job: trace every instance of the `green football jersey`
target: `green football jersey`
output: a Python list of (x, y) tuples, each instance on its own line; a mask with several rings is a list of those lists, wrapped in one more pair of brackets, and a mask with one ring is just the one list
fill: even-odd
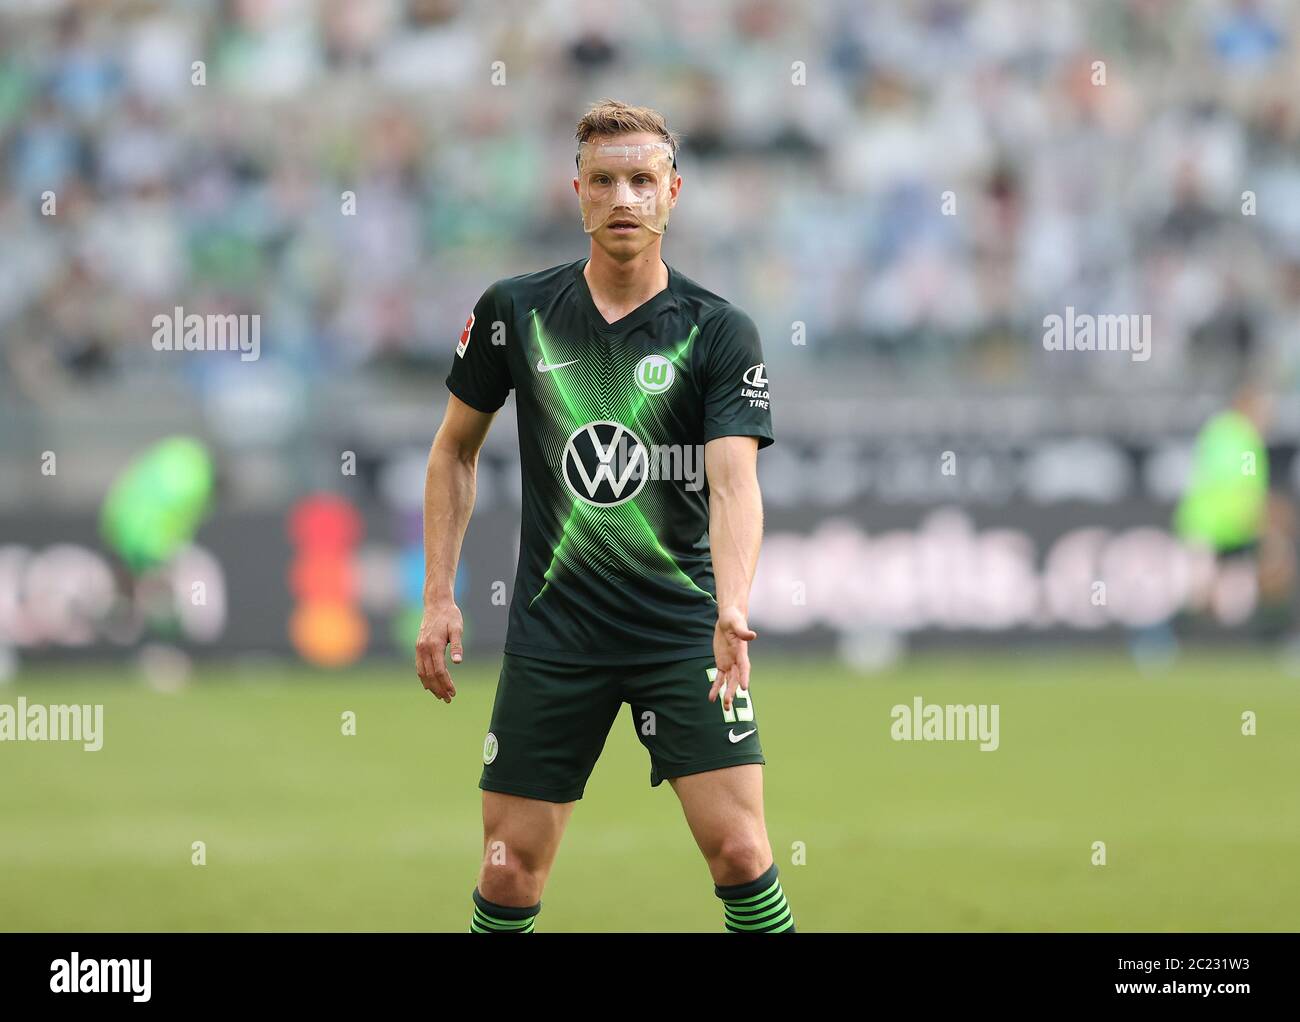
[(507, 653), (579, 664), (649, 663), (710, 654), (717, 611), (708, 532), (708, 495), (702, 445), (723, 435), (755, 436), (761, 448), (773, 442), (768, 384), (758, 332), (749, 316), (670, 268), (667, 288), (612, 325), (601, 317), (585, 280), (584, 260), (499, 281), (483, 293), (461, 335), (446, 386), (462, 401), (481, 412), (495, 412), (515, 390), (522, 479), (520, 550), (505, 647)]

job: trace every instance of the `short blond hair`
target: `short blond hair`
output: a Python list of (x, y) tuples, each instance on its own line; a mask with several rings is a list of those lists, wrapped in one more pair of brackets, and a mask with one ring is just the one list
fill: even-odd
[(579, 144), (588, 142), (595, 138), (635, 133), (648, 133), (657, 135), (672, 146), (674, 166), (680, 137), (668, 128), (666, 120), (662, 114), (652, 108), (630, 105), (608, 98), (595, 103), (580, 120), (575, 131), (575, 137)]

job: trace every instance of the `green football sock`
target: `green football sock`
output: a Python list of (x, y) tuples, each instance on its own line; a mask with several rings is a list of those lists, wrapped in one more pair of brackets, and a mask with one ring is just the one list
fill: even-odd
[(475, 888), (473, 892), (474, 911), (469, 932), (480, 933), (502, 932), (507, 933), (534, 933), (535, 920), (541, 909), (541, 903), (526, 907), (502, 906), (488, 900)]
[(777, 867), (774, 862), (761, 876), (751, 882), (728, 886), (715, 886), (715, 893), (724, 903), (726, 929), (731, 932), (760, 933), (795, 932), (795, 923), (778, 877)]

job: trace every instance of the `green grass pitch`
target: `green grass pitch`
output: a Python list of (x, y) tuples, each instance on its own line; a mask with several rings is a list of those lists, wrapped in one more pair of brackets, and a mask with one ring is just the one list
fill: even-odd
[[(768, 658), (756, 647), (753, 693), (765, 749), (768, 829), (800, 930), (1300, 930), (1300, 683), (1263, 656), (1189, 652), (1160, 676), (1142, 676), (1124, 658), (1085, 653), (916, 657), (882, 675), (859, 676), (833, 664)], [(335, 673), (276, 666), (204, 668), (181, 693), (158, 694), (122, 671), (33, 670), (0, 687), (0, 703), (104, 703), (104, 749), (90, 754), (73, 744), (0, 742), (0, 930), (466, 930), (481, 845), (477, 781), (498, 660), (479, 656), (457, 672), (459, 696), (450, 707), (435, 701), (404, 668), (378, 667)], [(669, 787), (648, 788), (648, 762), (624, 709), (575, 814), (545, 895), (538, 931), (721, 930), (721, 907)], [(890, 739), (891, 707), (919, 695), (930, 703), (998, 703), (1001, 748), (981, 753), (975, 743), (900, 742)], [(190, 865), (194, 841), (206, 842), (207, 865)], [(357, 713), (357, 735), (341, 734), (341, 714)], [(1106, 842), (1107, 865), (1092, 865), (1094, 841)], [(1240, 733), (1247, 709), (1257, 714), (1258, 734)]]

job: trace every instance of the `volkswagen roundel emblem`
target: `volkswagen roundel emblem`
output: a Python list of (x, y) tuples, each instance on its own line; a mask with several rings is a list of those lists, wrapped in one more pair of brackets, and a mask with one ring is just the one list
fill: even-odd
[(600, 419), (580, 427), (567, 440), (563, 457), (563, 476), (567, 487), (578, 499), (596, 506), (615, 506), (630, 500), (642, 490), (648, 477), (648, 457), (646, 448), (639, 438), (620, 423)]

